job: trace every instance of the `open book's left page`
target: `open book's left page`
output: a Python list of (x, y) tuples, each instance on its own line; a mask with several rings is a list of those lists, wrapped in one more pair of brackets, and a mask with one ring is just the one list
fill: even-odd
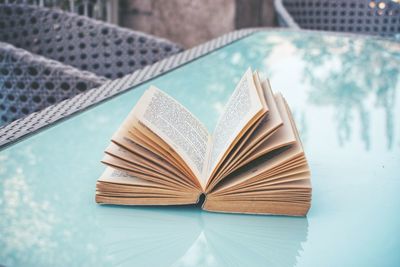
[(199, 194), (193, 191), (179, 189), (166, 184), (162, 184), (155, 182), (139, 178), (135, 175), (130, 175), (125, 171), (121, 171), (108, 166), (96, 183), (96, 202), (98, 203), (124, 205), (169, 205), (190, 204), (197, 203)]
[(183, 162), (190, 168), (194, 175), (199, 181), (203, 189), (205, 185), (204, 174), (207, 151), (211, 141), (210, 135), (204, 125), (196, 118), (184, 107), (175, 100), (153, 86), (145, 92), (136, 108), (136, 115), (140, 123), (142, 124), (166, 143), (182, 158)]
[(114, 135), (112, 141), (106, 149), (102, 162), (109, 166), (97, 182), (96, 191), (96, 199), (97, 203), (136, 205), (154, 205), (187, 204), (196, 203), (203, 190), (202, 186), (196, 174), (200, 172), (204, 163), (204, 157), (207, 150), (209, 139), (208, 133), (205, 129), (186, 109), (162, 92), (153, 87), (146, 91), (137, 104)]

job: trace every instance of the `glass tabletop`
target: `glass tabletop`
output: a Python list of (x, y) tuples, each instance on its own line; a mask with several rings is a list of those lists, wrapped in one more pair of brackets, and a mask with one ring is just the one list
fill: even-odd
[[(233, 43), (45, 130), (0, 152), (0, 264), (7, 266), (400, 266), (400, 261), (400, 126), (399, 122), (400, 110), (400, 44), (377, 39), (306, 32), (276, 31), (262, 31)], [(148, 86), (152, 84), (164, 90), (186, 106), (212, 130), (224, 105), (242, 74), (250, 66), (269, 76), (273, 90), (282, 92), (291, 107), (302, 137), (312, 173), (313, 195), (312, 206), (307, 217), (297, 218), (278, 216), (233, 215), (206, 212), (195, 206), (159, 207), (126, 207), (97, 205), (94, 200), (96, 180), (105, 168), (99, 161), (111, 136)]]

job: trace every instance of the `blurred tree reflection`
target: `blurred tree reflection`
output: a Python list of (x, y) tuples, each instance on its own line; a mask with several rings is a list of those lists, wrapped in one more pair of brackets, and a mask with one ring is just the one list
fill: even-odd
[[(228, 47), (218, 54), (219, 60), (223, 62), (226, 66), (223, 71), (216, 73), (221, 79), (211, 79), (222, 83), (216, 87), (226, 87), (228, 83), (220, 77), (236, 77), (236, 81), (248, 66), (265, 71), (268, 77), (273, 77), (273, 61), (271, 57), (277, 52), (288, 49), (285, 45), (289, 44), (293, 49), (293, 55), (299, 58), (302, 64), (302, 82), (310, 89), (307, 93), (309, 103), (320, 106), (332, 106), (336, 112), (336, 123), (339, 145), (344, 145), (350, 138), (353, 130), (357, 125), (358, 120), (361, 128), (359, 135), (364, 144), (365, 149), (369, 151), (371, 144), (370, 136), (371, 130), (371, 111), (368, 107), (372, 104), (384, 110), (385, 133), (387, 138), (387, 148), (392, 149), (394, 142), (394, 111), (396, 95), (396, 90), (399, 89), (400, 65), (400, 45), (394, 42), (363, 38), (345, 37), (319, 34), (282, 32), (277, 34), (266, 34), (262, 37), (244, 39), (240, 44), (252, 49), (241, 49), (235, 52), (235, 45)], [(304, 111), (294, 110), (294, 114), (304, 140), (307, 136), (306, 116)]]
[[(387, 148), (392, 149), (394, 142), (394, 111), (396, 95), (396, 90), (399, 89), (400, 65), (400, 45), (394, 42), (363, 38), (335, 36), (316, 33), (304, 33), (283, 32), (275, 34), (267, 33), (257, 38), (248, 38), (242, 41), (242, 45), (248, 46), (252, 49), (243, 49), (235, 53), (228, 48), (219, 54), (220, 60), (227, 63), (222, 76), (239, 77), (249, 65), (266, 72), (267, 77), (274, 77), (273, 69), (274, 61), (272, 57), (285, 52), (297, 57), (302, 64), (302, 83), (311, 89), (307, 92), (309, 103), (319, 106), (332, 106), (336, 112), (336, 123), (339, 145), (344, 145), (350, 138), (353, 130), (357, 125), (358, 120), (361, 128), (359, 135), (364, 144), (365, 149), (369, 151), (371, 144), (370, 136), (371, 132), (371, 111), (368, 107), (373, 104), (384, 111), (385, 132), (387, 139)], [(294, 110), (294, 114), (304, 140), (307, 136), (306, 116), (304, 111)], [(292, 52), (284, 51), (292, 49)], [(219, 72), (220, 77), (223, 72)], [(291, 66), (287, 66), (289, 70)]]
[[(294, 36), (292, 42), (296, 47), (304, 62), (304, 71), (303, 76), (304, 82), (309, 84), (311, 89), (308, 96), (310, 103), (323, 106), (333, 106), (337, 113), (337, 134), (340, 146), (348, 141), (355, 125), (355, 118), (359, 117), (361, 128), (360, 136), (364, 143), (366, 149), (370, 150), (370, 122), (371, 112), (367, 107), (369, 102), (384, 110), (387, 141), (387, 146), (390, 150), (393, 146), (394, 132), (394, 116), (393, 111), (395, 104), (396, 89), (398, 89), (400, 72), (400, 44), (376, 40), (369, 40), (357, 38), (343, 38), (321, 35), (310, 35), (305, 43), (303, 36)], [(314, 75), (317, 70), (323, 70), (323, 75)]]

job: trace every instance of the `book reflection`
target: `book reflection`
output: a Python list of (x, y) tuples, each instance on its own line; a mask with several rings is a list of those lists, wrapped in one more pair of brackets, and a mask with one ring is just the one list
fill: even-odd
[(302, 249), (302, 242), (307, 241), (308, 223), (307, 218), (299, 217), (266, 216), (223, 214), (206, 212), (194, 207), (136, 207), (134, 208), (105, 208), (103, 216), (101, 216), (105, 237), (104, 251), (107, 262), (114, 266), (292, 266), (296, 265), (296, 259)]

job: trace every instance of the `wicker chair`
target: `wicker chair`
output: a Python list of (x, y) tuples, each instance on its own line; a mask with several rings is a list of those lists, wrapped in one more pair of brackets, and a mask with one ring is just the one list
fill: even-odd
[(50, 105), (71, 97), (88, 89), (98, 86), (107, 81), (107, 78), (96, 76), (95, 74), (77, 69), (63, 64), (28, 52), (5, 43), (0, 43), (0, 125), (7, 123), (36, 111), (40, 110)]
[(176, 53), (182, 50), (180, 46), (165, 40), (84, 17), (58, 10), (20, 4), (0, 4), (0, 84), (0, 125), (7, 123), (75, 95), (86, 90), (100, 85), (109, 79), (117, 78)]
[(297, 29), (303, 28), (308, 29), (331, 31), (349, 32), (392, 37), (400, 34), (400, 3), (390, 0), (355, 0), (351, 1), (345, 0), (275, 0), (275, 7), (277, 14), (279, 26), (289, 27)]
[(92, 72), (99, 76), (103, 76), (112, 79), (120, 77), (181, 51), (181, 47), (169, 41), (145, 34), (126, 29), (78, 15), (53, 9), (41, 8), (34, 6), (14, 4), (1, 4), (0, 9), (0, 41), (12, 44), (17, 47), (22, 48), (36, 54), (42, 55), (79, 69)]

